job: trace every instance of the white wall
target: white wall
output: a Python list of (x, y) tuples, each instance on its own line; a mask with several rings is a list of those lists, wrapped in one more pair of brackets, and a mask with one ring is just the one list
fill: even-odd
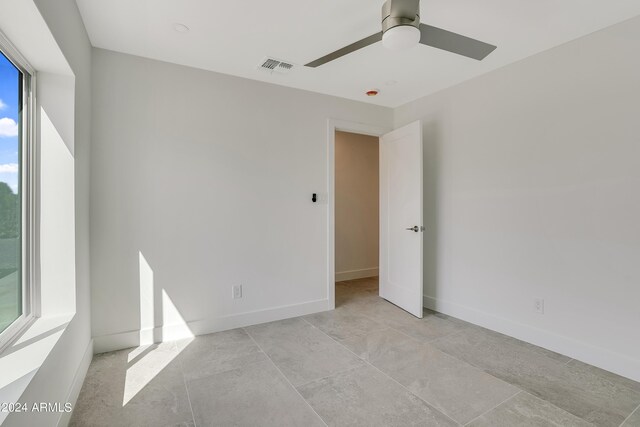
[(337, 131), (335, 137), (335, 268), (337, 281), (376, 276), (378, 275), (379, 220), (379, 146), (377, 137)]
[[(396, 126), (418, 119), (423, 119), (425, 144), (425, 305), (489, 327), (619, 373), (640, 381), (640, 268), (640, 57), (637, 53), (640, 36), (640, 17), (540, 54), (439, 93), (402, 106), (395, 111)], [(534, 313), (533, 298), (545, 298), (545, 315)]]
[[(41, 30), (23, 15), (13, 21), (19, 25), (12, 33), (17, 37), (14, 43), (25, 48), (24, 53), (38, 72), (38, 109), (40, 148), (40, 228), (42, 243), (40, 250), (41, 261), (42, 311), (41, 334), (32, 339), (34, 346), (56, 337), (57, 341), (43, 363), (35, 373), (19, 400), (30, 404), (34, 402), (74, 402), (85, 374), (91, 354), (89, 280), (89, 217), (88, 181), (90, 130), (90, 84), (91, 48), (75, 0), (33, 0), (58, 46), (42, 51), (42, 44), (49, 41), (40, 34), (22, 36), (20, 30)], [(17, 414), (9, 414), (3, 425), (12, 426), (55, 425), (59, 422), (65, 424), (68, 415), (59, 413)], [(49, 64), (55, 63), (54, 55), (60, 50), (64, 56), (63, 64), (71, 69), (69, 75), (64, 67), (50, 69)], [(19, 9), (13, 0), (5, 0), (2, 9), (14, 11)], [(56, 328), (46, 328), (62, 318), (72, 319)], [(26, 6), (26, 2), (21, 2), (20, 7)]]
[[(169, 300), (194, 334), (327, 309), (327, 204), (311, 202), (311, 194), (327, 192), (327, 118), (334, 118), (389, 127), (393, 113), (389, 109), (97, 49), (93, 50), (93, 121), (91, 185), (92, 325), (97, 352), (134, 345), (140, 341), (140, 326), (151, 312), (155, 319), (155, 340), (179, 331), (179, 320), (167, 321), (165, 303)], [(232, 285), (243, 285), (243, 299), (232, 299)]]

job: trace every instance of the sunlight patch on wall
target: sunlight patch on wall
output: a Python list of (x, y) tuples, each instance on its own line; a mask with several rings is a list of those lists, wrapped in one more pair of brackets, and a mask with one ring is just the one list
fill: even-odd
[(154, 314), (154, 282), (153, 271), (142, 253), (139, 251), (139, 276), (140, 298), (140, 329), (139, 333), (140, 337), (139, 341), (141, 345), (154, 343), (154, 329), (155, 325)]
[[(127, 405), (137, 394), (151, 383), (163, 371), (168, 367), (188, 344), (184, 342), (177, 344), (163, 342), (194, 337), (186, 322), (169, 296), (163, 288), (161, 292), (160, 306), (155, 308), (155, 295), (154, 272), (144, 255), (139, 251), (140, 320), (140, 346), (129, 352), (127, 356), (127, 364), (123, 395), (123, 406)], [(162, 318), (162, 326), (156, 328), (155, 315)], [(154, 344), (155, 341), (163, 341), (159, 344)]]
[(63, 137), (58, 131), (58, 124), (52, 120), (43, 107), (39, 108), (40, 136), (39, 154), (40, 158), (39, 183), (40, 205), (39, 231), (40, 281), (41, 315), (46, 316), (64, 315), (76, 312), (75, 263), (75, 190), (74, 159)]
[(194, 337), (194, 335), (188, 326), (186, 322), (165, 290), (163, 288), (162, 293), (162, 315), (163, 319), (162, 334), (162, 338), (163, 342), (174, 340)]

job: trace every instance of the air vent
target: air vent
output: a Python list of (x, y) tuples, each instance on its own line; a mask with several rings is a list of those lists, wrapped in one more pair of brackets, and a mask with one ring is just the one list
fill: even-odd
[(267, 57), (261, 63), (258, 67), (259, 70), (270, 73), (286, 74), (290, 72), (294, 67), (294, 65), (290, 63), (276, 59)]

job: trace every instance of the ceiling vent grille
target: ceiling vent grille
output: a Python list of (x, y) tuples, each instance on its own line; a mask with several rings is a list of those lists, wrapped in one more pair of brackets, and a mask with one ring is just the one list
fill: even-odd
[(261, 63), (258, 67), (258, 69), (268, 73), (272, 73), (285, 74), (289, 73), (294, 67), (294, 65), (290, 63), (273, 58), (267, 57)]

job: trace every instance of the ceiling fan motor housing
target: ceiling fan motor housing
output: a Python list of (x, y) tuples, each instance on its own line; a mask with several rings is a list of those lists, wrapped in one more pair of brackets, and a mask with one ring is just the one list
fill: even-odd
[(392, 28), (400, 26), (412, 26), (419, 29), (420, 24), (419, 7), (419, 0), (386, 0), (382, 7), (382, 32), (384, 33)]

